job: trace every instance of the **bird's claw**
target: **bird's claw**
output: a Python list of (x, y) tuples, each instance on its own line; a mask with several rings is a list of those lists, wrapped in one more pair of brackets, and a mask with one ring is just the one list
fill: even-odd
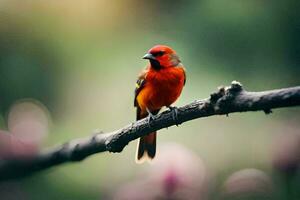
[(151, 123), (155, 118), (155, 114), (154, 116), (148, 108), (146, 109), (148, 113), (147, 122), (149, 127), (151, 127)]
[(174, 106), (175, 107), (171, 106), (168, 106), (168, 107), (172, 114), (172, 118), (175, 122), (175, 125), (178, 126), (180, 124), (178, 118), (178, 108)]

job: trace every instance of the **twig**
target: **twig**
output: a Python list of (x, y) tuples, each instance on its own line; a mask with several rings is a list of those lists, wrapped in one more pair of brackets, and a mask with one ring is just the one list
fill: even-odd
[(0, 161), (0, 180), (4, 180), (26, 176), (34, 172), (49, 168), (64, 163), (74, 161), (80, 161), (87, 157), (96, 153), (107, 151), (112, 152), (121, 152), (126, 145), (131, 141), (155, 131), (198, 118), (216, 115), (227, 115), (230, 113), (252, 111), (263, 111), (267, 114), (271, 113), (271, 109), (283, 107), (300, 106), (300, 86), (282, 89), (258, 92), (249, 92), (245, 90), (239, 82), (233, 81), (230, 87), (222, 87), (216, 92), (210, 95), (210, 98), (195, 101), (187, 105), (178, 108), (177, 121), (169, 110), (157, 115), (148, 125), (148, 120), (144, 119), (135, 122), (111, 133), (99, 133), (95, 134), (91, 137), (73, 140), (58, 147), (47, 150), (29, 159), (17, 160), (4, 160)]

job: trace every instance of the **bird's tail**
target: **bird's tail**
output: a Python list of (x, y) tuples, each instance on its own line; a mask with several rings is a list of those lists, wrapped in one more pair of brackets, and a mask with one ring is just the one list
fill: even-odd
[[(155, 157), (156, 151), (156, 132), (153, 132), (149, 134), (140, 138), (138, 143), (136, 155), (136, 162), (138, 163), (142, 163), (147, 160), (151, 160)], [(140, 108), (138, 106), (137, 108), (136, 119), (138, 120), (147, 117), (148, 114), (146, 113), (144, 114), (142, 113)], [(154, 111), (153, 114), (157, 114), (158, 112), (159, 111)]]
[(147, 160), (151, 160), (155, 157), (156, 151), (156, 132), (153, 132), (146, 136), (144, 136), (140, 138), (138, 143), (137, 150), (136, 162), (138, 163), (142, 163)]

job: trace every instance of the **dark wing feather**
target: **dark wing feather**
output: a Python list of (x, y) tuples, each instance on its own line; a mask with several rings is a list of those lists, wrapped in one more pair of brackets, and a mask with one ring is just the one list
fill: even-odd
[(144, 86), (145, 84), (145, 79), (138, 79), (136, 83), (135, 91), (134, 104), (135, 107), (138, 107), (137, 98), (138, 95)]
[(146, 78), (147, 70), (144, 70), (140, 75), (138, 78), (138, 80), (136, 82), (135, 92), (134, 101), (134, 106), (137, 107), (138, 107), (137, 98), (138, 95), (143, 88), (146, 82)]
[(143, 79), (139, 78), (136, 83), (135, 93), (134, 102), (134, 106), (137, 107), (136, 114), (136, 120), (138, 120), (142, 118), (141, 114), (141, 110), (139, 106), (137, 101), (137, 97), (139, 93), (142, 89), (143, 88), (145, 83), (145, 79)]

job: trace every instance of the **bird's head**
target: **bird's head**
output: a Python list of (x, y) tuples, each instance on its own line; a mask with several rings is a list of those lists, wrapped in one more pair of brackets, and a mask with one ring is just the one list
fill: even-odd
[(165, 45), (156, 45), (149, 50), (147, 54), (144, 55), (143, 59), (147, 59), (150, 61), (152, 69), (158, 70), (164, 68), (173, 67), (178, 66), (178, 65), (180, 62), (180, 60), (175, 51), (171, 48)]

